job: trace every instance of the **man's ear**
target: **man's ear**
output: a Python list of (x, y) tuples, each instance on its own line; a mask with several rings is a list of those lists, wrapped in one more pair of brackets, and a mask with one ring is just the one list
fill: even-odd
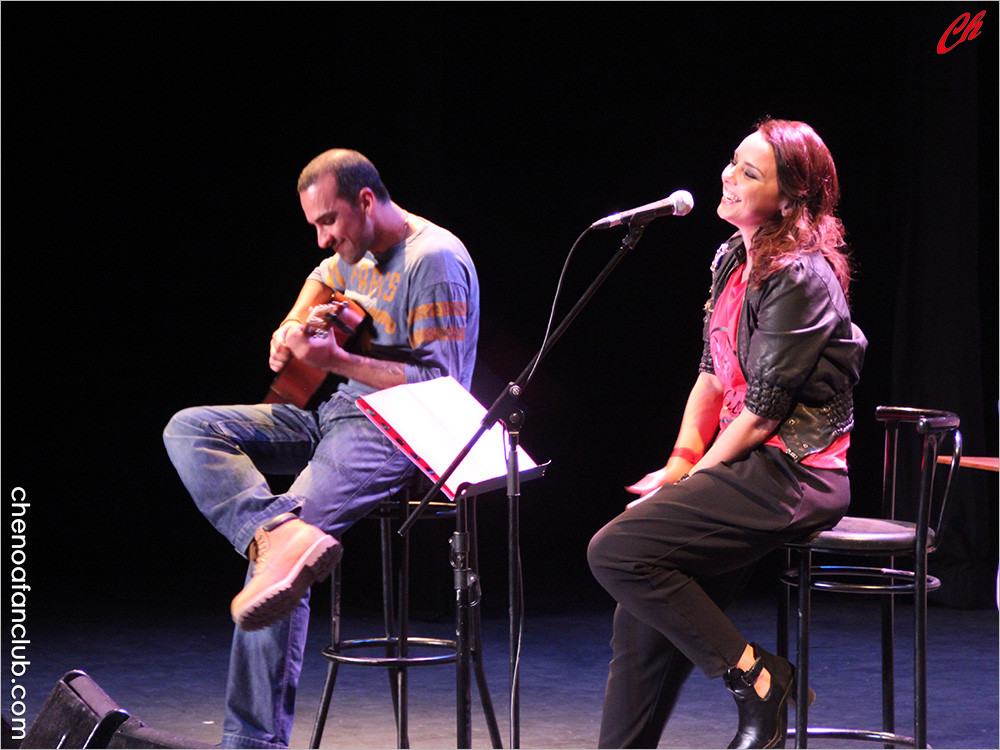
[(359, 192), (357, 199), (356, 204), (367, 215), (371, 215), (373, 209), (376, 202), (376, 199), (372, 190), (368, 187), (363, 187)]

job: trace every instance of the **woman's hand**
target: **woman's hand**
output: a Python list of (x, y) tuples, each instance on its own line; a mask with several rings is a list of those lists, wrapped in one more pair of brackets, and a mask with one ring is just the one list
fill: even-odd
[(629, 503), (626, 507), (630, 508), (653, 494), (665, 485), (675, 483), (688, 474), (688, 469), (693, 465), (688, 461), (672, 458), (665, 467), (650, 473), (635, 483), (625, 488), (628, 492), (641, 496), (637, 499)]
[(633, 484), (625, 487), (626, 491), (638, 495), (645, 495), (658, 489), (668, 483), (671, 483), (670, 474), (667, 467), (664, 467), (646, 475), (638, 481)]

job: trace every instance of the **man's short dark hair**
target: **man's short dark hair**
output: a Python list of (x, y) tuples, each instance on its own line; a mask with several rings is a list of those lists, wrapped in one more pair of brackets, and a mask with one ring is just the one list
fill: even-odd
[(300, 193), (307, 189), (325, 174), (332, 173), (335, 177), (338, 189), (337, 196), (354, 203), (362, 189), (366, 187), (371, 189), (377, 200), (383, 204), (390, 200), (389, 194), (372, 162), (359, 152), (347, 149), (333, 149), (322, 153), (313, 159), (303, 170), (298, 179), (297, 189)]

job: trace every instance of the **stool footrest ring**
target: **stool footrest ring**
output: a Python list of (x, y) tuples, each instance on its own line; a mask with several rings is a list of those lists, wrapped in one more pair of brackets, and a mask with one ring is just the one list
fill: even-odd
[[(853, 740), (853, 741), (882, 743), (887, 746), (894, 745), (902, 745), (916, 748), (915, 738), (895, 733), (864, 730), (841, 729), (821, 727), (809, 727), (806, 736), (820, 738)], [(788, 728), (787, 737), (791, 738), (795, 737), (797, 731), (793, 728)]]
[(391, 668), (407, 666), (426, 666), (456, 662), (456, 644), (454, 640), (416, 637), (406, 638), (407, 647), (448, 649), (451, 653), (427, 656), (390, 656), (376, 657), (354, 656), (342, 652), (348, 650), (366, 648), (398, 648), (398, 639), (394, 637), (384, 637), (343, 641), (337, 651), (330, 646), (323, 649), (322, 654), (326, 659), (340, 663)]
[[(810, 571), (812, 589), (833, 591), (839, 593), (874, 594), (912, 594), (915, 590), (915, 573), (911, 571), (880, 567), (823, 565), (812, 567)], [(798, 586), (798, 569), (789, 569), (780, 575), (780, 580), (787, 585)], [(868, 578), (879, 582), (867, 584), (833, 580), (842, 577)], [(932, 591), (940, 587), (940, 580), (933, 576), (927, 575), (927, 590)], [(887, 583), (893, 579), (902, 579), (904, 583)]]

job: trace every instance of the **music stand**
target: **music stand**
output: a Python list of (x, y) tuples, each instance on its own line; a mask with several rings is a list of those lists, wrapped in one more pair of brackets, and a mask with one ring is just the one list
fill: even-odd
[[(520, 621), (519, 559), (517, 517), (519, 483), (543, 476), (549, 464), (538, 465), (519, 445), (517, 429), (507, 428), (508, 449), (503, 448), (503, 429), (497, 424), (470, 444), (465, 441), (482, 423), (486, 409), (453, 378), (447, 376), (427, 381), (397, 386), (372, 393), (357, 400), (358, 407), (428, 477), (438, 482), (433, 494), (439, 490), (456, 503), (456, 531), (451, 540), (451, 556), (456, 592), (456, 641), (457, 747), (471, 747), (471, 665), (472, 590), (477, 584), (476, 573), (471, 566), (469, 536), (470, 515), (474, 520), (474, 506), (470, 514), (469, 499), (507, 486), (510, 505), (508, 560), (511, 607), (511, 685), (516, 686), (515, 664), (518, 645), (515, 629)], [(512, 700), (512, 746), (516, 746), (518, 721), (516, 700)], [(466, 448), (461, 462), (451, 466), (451, 460), (465, 444)]]
[[(482, 437), (494, 428), (498, 421), (503, 421), (508, 429), (512, 447), (507, 453), (507, 482), (510, 512), (509, 543), (511, 590), (511, 749), (519, 747), (519, 718), (517, 674), (514, 663), (519, 646), (515, 616), (519, 602), (515, 600), (514, 586), (515, 568), (514, 556), (517, 550), (519, 480), (523, 476), (518, 467), (518, 435), (523, 419), (523, 414), (517, 405), (524, 388), (539, 364), (626, 255), (639, 241), (647, 223), (656, 217), (657, 213), (637, 213), (630, 217), (622, 215), (609, 225), (626, 224), (628, 231), (617, 251), (554, 331), (548, 332), (539, 351), (515, 380), (507, 385), (484, 416), (478, 430), (455, 456), (452, 462), (398, 530), (399, 535), (406, 535), (424, 509)], [(471, 747), (471, 731), (459, 716), (459, 747)], [(603, 228), (602, 222), (597, 222), (582, 232), (573, 245), (573, 250), (586, 234), (596, 228)], [(688, 205), (680, 215), (691, 209)]]

